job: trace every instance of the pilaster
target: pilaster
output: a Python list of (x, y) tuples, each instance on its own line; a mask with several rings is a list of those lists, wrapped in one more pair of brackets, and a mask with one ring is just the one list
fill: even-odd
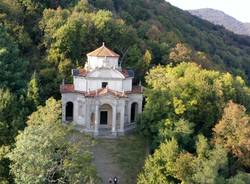
[(100, 112), (99, 111), (100, 105), (98, 104), (96, 104), (95, 109), (95, 124), (94, 135), (97, 136), (98, 136), (99, 132), (99, 116)]
[(116, 127), (116, 120), (117, 106), (115, 103), (113, 106), (112, 104), (112, 134), (115, 135), (117, 134)]
[(124, 131), (124, 125), (125, 111), (125, 104), (124, 102), (121, 109), (120, 118), (120, 132), (123, 133)]

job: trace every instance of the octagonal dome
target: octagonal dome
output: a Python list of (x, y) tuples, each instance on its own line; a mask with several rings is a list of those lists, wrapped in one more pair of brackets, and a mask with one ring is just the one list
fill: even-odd
[(125, 78), (123, 74), (120, 72), (114, 69), (106, 68), (99, 68), (97, 69), (96, 69), (93, 71), (89, 73), (88, 73), (87, 77), (94, 78), (98, 78), (103, 79), (101, 78), (110, 79), (123, 79)]

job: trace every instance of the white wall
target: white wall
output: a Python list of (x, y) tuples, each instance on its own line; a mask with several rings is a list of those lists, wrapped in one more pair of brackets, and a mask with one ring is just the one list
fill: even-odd
[(98, 57), (88, 56), (88, 62), (87, 64), (89, 68), (93, 70), (94, 69), (99, 67), (103, 67), (118, 68), (118, 62), (119, 58), (117, 57)]
[(130, 78), (124, 79), (126, 80), (120, 79), (122, 80), (100, 79), (85, 79), (84, 77), (80, 77), (74, 76), (74, 86), (76, 91), (86, 91), (90, 90), (91, 91), (102, 88), (102, 82), (108, 82), (108, 88), (113, 90), (122, 92), (123, 90), (126, 91), (131, 91), (132, 89), (132, 79)]
[(127, 79), (123, 80), (123, 90), (126, 91), (131, 91), (132, 89), (132, 78), (125, 78)]
[(118, 91), (122, 91), (123, 90), (122, 87), (122, 80), (112, 80), (108, 79), (110, 80), (100, 79), (88, 79), (87, 82), (87, 89), (88, 89), (92, 90), (90, 91), (102, 88), (102, 82), (108, 82), (108, 88), (114, 90)]
[[(83, 95), (75, 93), (65, 93), (67, 94), (62, 94), (62, 119), (64, 123), (65, 121), (66, 102), (73, 102), (74, 106), (74, 117), (73, 122), (84, 127), (84, 130), (89, 131), (93, 131), (94, 127), (91, 123), (91, 114), (96, 112), (95, 111), (96, 105), (108, 104), (112, 106), (113, 109), (115, 105), (116, 107), (116, 112), (121, 114), (120, 115), (120, 119), (117, 119), (117, 123), (121, 123), (116, 125), (116, 131), (121, 132), (123, 132), (123, 124), (125, 123), (127, 128), (129, 125), (130, 127), (131, 105), (134, 101), (138, 103), (138, 112), (141, 113), (142, 111), (142, 102), (143, 98), (142, 94), (134, 94), (128, 95), (128, 98), (122, 98), (118, 100), (112, 96), (104, 96), (99, 99), (93, 98), (85, 98)], [(125, 109), (125, 105), (126, 103), (126, 107)]]
[(73, 81), (74, 79), (74, 84), (75, 90), (80, 91), (87, 91), (86, 83), (87, 85), (87, 83), (85, 78), (81, 77), (74, 76)]

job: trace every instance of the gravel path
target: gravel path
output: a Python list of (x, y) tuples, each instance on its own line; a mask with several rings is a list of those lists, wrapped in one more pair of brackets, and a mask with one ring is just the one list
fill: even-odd
[(94, 159), (93, 161), (97, 169), (98, 175), (102, 178), (103, 184), (107, 184), (109, 183), (108, 181), (110, 177), (112, 177), (117, 176), (119, 179), (119, 183), (117, 184), (127, 184), (123, 181), (125, 181), (125, 177), (123, 172), (120, 168), (116, 162), (112, 157), (111, 153), (108, 149), (108, 148), (107, 144), (111, 144), (116, 140), (103, 140), (101, 141), (97, 141), (97, 142), (93, 149)]

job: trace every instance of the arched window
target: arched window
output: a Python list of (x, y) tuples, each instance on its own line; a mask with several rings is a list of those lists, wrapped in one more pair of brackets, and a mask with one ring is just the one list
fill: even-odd
[(135, 102), (131, 104), (131, 120), (130, 118), (131, 122), (131, 123), (136, 121), (137, 116), (138, 112), (138, 103)]
[(73, 103), (71, 102), (67, 102), (66, 105), (66, 121), (73, 121)]

